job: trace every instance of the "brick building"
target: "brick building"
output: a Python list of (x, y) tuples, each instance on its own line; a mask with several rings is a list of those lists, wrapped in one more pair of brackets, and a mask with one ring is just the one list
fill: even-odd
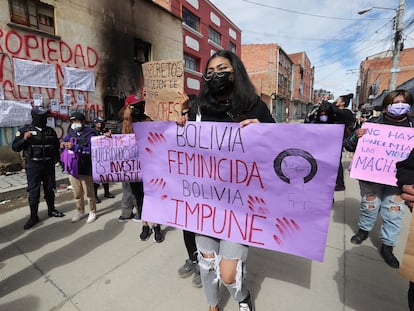
[(292, 54), (288, 54), (276, 43), (270, 44), (251, 44), (242, 46), (242, 59), (246, 67), (251, 79), (256, 87), (257, 92), (267, 104), (274, 118), (279, 122), (286, 122), (300, 118), (304, 118), (308, 107), (312, 102), (313, 97), (314, 69), (311, 65), (311, 63), (305, 52)]
[(313, 101), (314, 70), (314, 68), (311, 63), (305, 52), (298, 52), (300, 53), (289, 54), (289, 56), (293, 62), (292, 79), (293, 83), (292, 94), (292, 98), (295, 115), (296, 119), (297, 118), (303, 119), (307, 111), (307, 107), (311, 105)]
[[(390, 76), (391, 78), (392, 58), (391, 51), (387, 51), (367, 57), (365, 60), (360, 63), (360, 85), (357, 90), (359, 99), (358, 104), (361, 105), (368, 102), (370, 97), (376, 97), (382, 94), (384, 90), (389, 90)], [(414, 48), (407, 48), (400, 52), (400, 70), (397, 75), (397, 80), (396, 85), (400, 85), (414, 77)]]
[(256, 88), (257, 93), (268, 106), (271, 113), (277, 122), (283, 122), (288, 119), (291, 100), (291, 83), (292, 67), (293, 63), (289, 57), (281, 47), (275, 43), (270, 44), (254, 44), (242, 45), (242, 60), (251, 79)]
[(315, 89), (313, 93), (313, 99), (312, 103), (315, 104), (316, 104), (323, 100), (334, 100), (334, 95), (330, 91), (323, 89)]
[(168, 9), (174, 14), (182, 19), (182, 25), (184, 64), (185, 68), (184, 77), (184, 91), (189, 94), (198, 94), (202, 83), (202, 75), (207, 61), (214, 52), (224, 49), (234, 51), (239, 57), (241, 54), (241, 30), (216, 7), (212, 3), (207, 0), (153, 0)]

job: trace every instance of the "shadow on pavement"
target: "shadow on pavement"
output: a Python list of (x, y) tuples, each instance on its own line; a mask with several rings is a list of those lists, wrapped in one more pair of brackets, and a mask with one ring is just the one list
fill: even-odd
[[(348, 226), (355, 232), (358, 228), (358, 222), (360, 206), (360, 201), (353, 198), (346, 198), (345, 201), (341, 200), (335, 201), (331, 210), (333, 214), (332, 217), (332, 221), (335, 223), (342, 223)], [(343, 209), (347, 209), (346, 211)]]
[(258, 292), (260, 292), (261, 286), (265, 278), (270, 278), (284, 282), (294, 284), (309, 289), (311, 282), (311, 268), (312, 262), (307, 259), (283, 253), (264, 249), (251, 247), (249, 250), (249, 255), (247, 265), (247, 280), (254, 300)]
[[(373, 252), (372, 246), (360, 245), (357, 252), (354, 248), (346, 251), (338, 259), (339, 270), (333, 279), (337, 282), (339, 297), (342, 303), (351, 310), (369, 311), (370, 310), (382, 311), (397, 310), (407, 310), (407, 300), (399, 301), (395, 297), (401, 297), (401, 284), (407, 283), (407, 291), (408, 289), (408, 281), (402, 279), (395, 269), (388, 267), (386, 263), (380, 264), (377, 261), (383, 262), (379, 255), (369, 256), (365, 255)], [(376, 293), (372, 291), (372, 287), (378, 289)], [(382, 302), (379, 305), (378, 301)]]
[[(65, 265), (86, 255), (102, 244), (111, 240), (121, 233), (123, 226), (119, 226), (117, 218), (106, 222), (103, 229), (90, 232), (82, 236), (63, 247), (54, 251), (44, 255), (34, 262), (30, 266), (3, 280), (0, 286), (0, 297), (4, 296), (42, 277), (54, 269), (62, 265)], [(61, 225), (56, 223), (52, 225), (44, 227), (47, 232), (42, 237), (40, 233), (33, 237), (32, 233), (26, 237), (25, 246), (18, 246), (24, 253), (29, 244), (33, 243), (34, 245), (30, 246), (31, 249), (38, 248), (44, 245), (44, 241), (40, 241), (48, 236), (56, 239), (53, 235), (60, 231), (64, 231), (59, 238), (69, 235), (68, 231), (62, 230), (62, 223)], [(72, 233), (81, 227), (69, 222), (64, 228), (70, 230), (69, 234), (74, 234)], [(36, 272), (33, 267), (38, 270)]]
[[(21, 219), (2, 228), (1, 234), (6, 240), (14, 242), (1, 249), (0, 258), (0, 263), (16, 255), (16, 248), (19, 253), (27, 253), (40, 248), (47, 244), (67, 237), (78, 231), (81, 227), (70, 222), (74, 204), (70, 203), (59, 206), (59, 210), (65, 213), (65, 217), (59, 218), (48, 217), (46, 211), (39, 212), (40, 222), (34, 227), (27, 231), (22, 228), (27, 219)], [(98, 211), (98, 216), (112, 211), (116, 208), (115, 204)], [(27, 235), (15, 241), (12, 241), (20, 235), (27, 232)], [(44, 220), (47, 219), (52, 223), (45, 225)]]
[(5, 304), (0, 304), (0, 310), (5, 311), (26, 310), (38, 310), (39, 304), (39, 298), (38, 298), (34, 296), (28, 296), (13, 301)]

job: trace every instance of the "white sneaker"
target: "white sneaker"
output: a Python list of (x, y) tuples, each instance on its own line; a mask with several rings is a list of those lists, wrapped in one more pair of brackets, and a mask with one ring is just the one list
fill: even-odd
[(90, 212), (88, 218), (86, 222), (89, 223), (91, 223), (95, 221), (97, 217), (96, 216), (95, 212)]
[(82, 218), (86, 216), (87, 215), (83, 212), (79, 212), (79, 211), (72, 217), (71, 222), (75, 223), (73, 222), (77, 222)]

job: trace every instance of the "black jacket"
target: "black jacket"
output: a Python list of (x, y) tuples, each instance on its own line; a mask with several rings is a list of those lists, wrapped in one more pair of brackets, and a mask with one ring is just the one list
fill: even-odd
[[(257, 118), (260, 122), (265, 123), (275, 123), (274, 119), (271, 115), (269, 110), (266, 104), (257, 96), (257, 101), (252, 110), (246, 112), (242, 114), (237, 116), (232, 114), (230, 108), (226, 111), (224, 111), (220, 114), (208, 115), (210, 114), (201, 114), (201, 121), (229, 122), (240, 122), (246, 119), (253, 119)], [(197, 104), (194, 104), (189, 114), (189, 121), (195, 121), (198, 110)]]
[(404, 160), (396, 163), (396, 165), (397, 173), (396, 171), (397, 183), (398, 187), (401, 189), (403, 185), (410, 185), (414, 184), (414, 148), (410, 153), (408, 157)]
[[(46, 162), (54, 164), (59, 160), (59, 147), (60, 143), (56, 133), (53, 128), (46, 126), (41, 129), (32, 125), (28, 125), (19, 129), (16, 133), (16, 135), (12, 143), (12, 149), (17, 152), (23, 151), (23, 156), (28, 166), (35, 165), (42, 165)], [(32, 136), (26, 140), (24, 140), (24, 133), (29, 131), (32, 132)]]

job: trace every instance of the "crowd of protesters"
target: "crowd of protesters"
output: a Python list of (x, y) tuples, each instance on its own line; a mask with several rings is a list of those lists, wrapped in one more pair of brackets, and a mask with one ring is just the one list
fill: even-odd
[[(32, 111), (32, 123), (18, 130), (12, 145), (13, 151), (22, 152), (26, 162), (27, 188), (29, 195), (30, 216), (23, 229), (30, 229), (39, 222), (38, 211), (41, 187), (43, 187), (49, 217), (65, 217), (63, 213), (55, 209), (54, 203), (55, 177), (55, 165), (60, 161), (69, 178), (73, 191), (76, 210), (70, 221), (77, 222), (87, 216), (86, 223), (93, 223), (97, 218), (97, 203), (101, 202), (97, 191), (101, 183), (92, 181), (91, 138), (98, 135), (112, 136), (112, 132), (105, 128), (105, 121), (102, 117), (91, 120), (94, 126), (87, 126), (85, 114), (76, 111), (70, 115), (71, 127), (60, 142), (52, 128), (46, 126), (47, 110), (35, 106)], [(219, 51), (212, 55), (207, 63), (203, 73), (204, 83), (198, 96), (184, 94), (183, 114), (177, 121), (177, 125), (184, 125), (186, 121), (238, 122), (241, 127), (260, 122), (275, 122), (265, 104), (256, 94), (255, 90), (240, 59), (233, 52)], [(210, 311), (220, 310), (219, 284), (223, 284), (237, 303), (240, 311), (250, 311), (254, 309), (250, 293), (245, 284), (248, 246), (183, 230), (183, 237), (188, 257), (178, 271), (179, 276), (183, 278), (193, 275), (193, 287), (203, 287), (206, 300)], [(414, 202), (414, 151), (407, 160), (397, 163), (397, 173), (398, 185), (393, 186), (361, 180), (359, 182), (361, 197), (358, 230), (349, 242), (358, 245), (369, 237), (379, 214), (382, 218), (380, 255), (391, 268), (400, 268), (400, 262), (393, 253), (401, 227), (401, 223), (407, 206), (412, 209)], [(394, 126), (413, 127), (414, 120), (410, 113), (413, 102), (412, 94), (404, 90), (393, 90), (386, 95), (380, 109), (374, 109), (369, 105), (363, 106), (357, 115), (349, 109), (353, 94), (340, 95), (335, 101), (323, 100), (308, 113), (305, 123), (324, 124), (344, 124), (342, 149), (354, 153), (359, 141), (368, 131), (360, 126), (365, 122)], [(131, 219), (142, 223), (142, 231), (138, 238), (145, 242), (154, 232), (154, 241), (159, 243), (165, 240), (159, 223), (151, 225), (142, 218), (144, 187), (143, 181), (122, 182), (121, 214), (117, 220), (124, 223)], [(133, 133), (132, 123), (137, 122), (153, 121), (145, 113), (145, 98), (141, 95), (126, 96), (124, 104), (118, 115), (122, 123), (121, 134)], [(403, 259), (404, 272), (401, 274), (409, 280), (408, 301), (410, 310), (414, 311), (414, 263), (412, 256)], [(341, 157), (334, 191), (345, 191), (344, 170)], [(110, 192), (108, 183), (103, 183), (104, 197), (112, 200), (115, 196)], [(414, 233), (409, 235), (407, 245), (414, 249)], [(88, 213), (84, 213), (87, 201)]]

